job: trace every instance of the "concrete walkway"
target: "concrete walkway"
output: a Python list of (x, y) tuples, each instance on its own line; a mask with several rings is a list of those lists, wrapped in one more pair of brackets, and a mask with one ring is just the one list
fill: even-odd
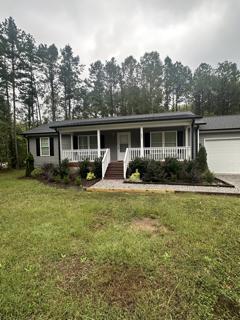
[(160, 184), (162, 185), (150, 184), (132, 184), (124, 183), (123, 180), (102, 180), (98, 182), (89, 188), (87, 189), (90, 191), (124, 191), (129, 192), (133, 191), (145, 192), (143, 191), (158, 192), (194, 192), (198, 193), (221, 194), (240, 194), (240, 175), (220, 175), (217, 177), (234, 185), (234, 188), (224, 187), (212, 187), (196, 186), (174, 185), (168, 185)]

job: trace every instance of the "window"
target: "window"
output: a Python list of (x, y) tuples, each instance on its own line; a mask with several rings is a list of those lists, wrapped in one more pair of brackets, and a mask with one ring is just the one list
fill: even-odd
[(79, 138), (79, 149), (97, 149), (97, 136), (95, 135), (80, 135)]
[(175, 147), (177, 146), (177, 142), (176, 131), (166, 131), (165, 134), (165, 147)]
[(163, 145), (163, 133), (161, 132), (151, 132), (151, 147), (162, 147)]
[(150, 138), (151, 143), (151, 147), (176, 147), (177, 145), (177, 132), (175, 131), (163, 131), (159, 132), (155, 131), (157, 132), (151, 132), (150, 134), (151, 140)]
[(48, 137), (41, 137), (40, 140), (40, 155), (43, 156), (50, 156), (50, 142)]

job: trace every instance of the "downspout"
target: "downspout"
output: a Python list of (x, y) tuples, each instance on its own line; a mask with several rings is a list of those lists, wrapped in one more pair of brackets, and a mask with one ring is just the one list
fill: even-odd
[(194, 129), (195, 119), (192, 120), (191, 131), (191, 145), (192, 143), (191, 147), (192, 155), (192, 159), (196, 158), (195, 157), (194, 146)]

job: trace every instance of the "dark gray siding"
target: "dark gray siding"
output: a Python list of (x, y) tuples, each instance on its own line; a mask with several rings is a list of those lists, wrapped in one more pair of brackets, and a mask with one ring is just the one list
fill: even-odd
[[(29, 151), (33, 154), (34, 160), (34, 166), (37, 167), (41, 167), (43, 164), (48, 163), (52, 163), (56, 165), (59, 163), (59, 157), (58, 142), (58, 138), (57, 136), (53, 136), (54, 140), (54, 156), (37, 156), (36, 151), (36, 137), (29, 137)], [(46, 138), (46, 135), (45, 136)]]

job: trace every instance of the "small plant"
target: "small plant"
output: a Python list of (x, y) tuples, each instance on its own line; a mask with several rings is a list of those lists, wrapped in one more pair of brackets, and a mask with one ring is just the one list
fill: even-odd
[(70, 180), (68, 176), (64, 176), (63, 179), (64, 184), (67, 185), (70, 183)]
[(86, 179), (88, 172), (89, 174), (90, 168), (89, 170), (90, 166), (90, 163), (88, 159), (86, 159), (79, 164), (80, 168), (80, 174), (81, 178)]
[(96, 179), (96, 177), (94, 173), (95, 172), (88, 172), (86, 179), (86, 180), (90, 181)]
[(207, 170), (208, 170), (207, 158), (207, 154), (206, 150), (204, 146), (200, 146), (200, 148), (195, 161), (196, 161), (196, 165), (198, 169), (201, 173), (203, 173)]
[(82, 186), (82, 181), (80, 176), (78, 176), (77, 178), (76, 176), (75, 183), (77, 186)]
[(25, 172), (26, 177), (30, 177), (32, 172), (34, 169), (34, 159), (32, 154), (30, 153), (28, 153), (26, 160), (26, 174)]
[(144, 159), (140, 158), (135, 158), (134, 160), (129, 163), (129, 171), (128, 169), (129, 175), (136, 172), (137, 169), (140, 174), (141, 179), (145, 173), (146, 172), (149, 161), (149, 160)]
[(42, 167), (43, 176), (48, 180), (49, 176), (52, 176), (54, 171), (54, 165), (51, 163), (44, 163)]
[(43, 172), (41, 168), (36, 168), (32, 171), (31, 175), (32, 177), (37, 178), (43, 174)]
[(140, 182), (141, 181), (140, 176), (140, 174), (137, 168), (135, 172), (136, 173), (132, 173), (129, 179), (131, 181), (136, 182)]
[(203, 173), (202, 178), (210, 184), (212, 184), (214, 181), (215, 177), (213, 173), (209, 170), (207, 170)]
[(166, 177), (170, 179), (170, 180), (175, 179), (177, 178), (181, 170), (182, 165), (181, 165), (180, 161), (179, 161), (175, 158), (167, 158), (167, 160), (166, 158), (163, 166), (164, 166), (163, 170), (164, 169)]
[(69, 166), (69, 160), (67, 159), (63, 159), (65, 160), (62, 160), (59, 166), (59, 174), (62, 180), (66, 175), (67, 177), (69, 173), (69, 169), (68, 164)]
[(57, 176), (54, 176), (54, 180), (56, 183), (60, 183), (61, 181), (61, 177), (59, 175), (55, 175)]
[(164, 172), (160, 162), (158, 162), (154, 160), (150, 160), (148, 163), (145, 174), (143, 176), (143, 181), (148, 182), (159, 182), (164, 181), (165, 175), (164, 177)]
[(94, 173), (96, 177), (97, 178), (101, 179), (102, 177), (102, 157), (98, 158), (97, 157), (94, 161)]

